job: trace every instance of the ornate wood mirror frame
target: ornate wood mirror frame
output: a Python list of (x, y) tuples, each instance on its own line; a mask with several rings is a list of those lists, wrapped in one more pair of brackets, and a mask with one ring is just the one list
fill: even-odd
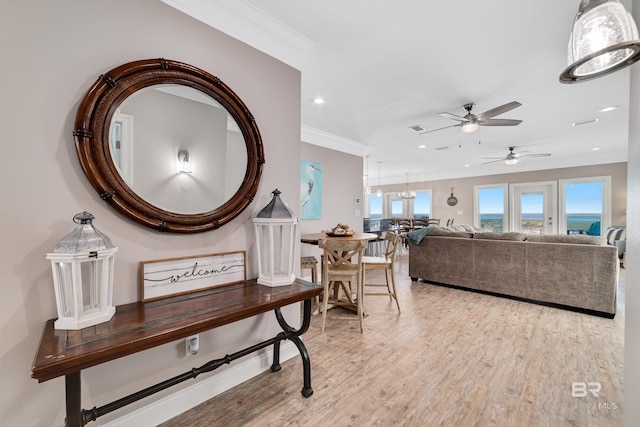
[[(261, 137), (254, 118), (240, 98), (218, 78), (193, 66), (179, 62), (160, 58), (130, 62), (113, 69), (100, 77), (90, 88), (80, 104), (76, 117), (74, 134), (77, 152), (83, 171), (102, 199), (106, 201), (127, 217), (159, 231), (182, 233), (195, 233), (216, 229), (239, 215), (252, 201), (257, 191), (265, 160)], [(221, 205), (208, 212), (193, 214), (187, 214), (172, 212), (156, 206), (141, 197), (125, 183), (112, 159), (110, 152), (110, 125), (114, 114), (125, 99), (137, 91), (158, 84), (176, 84), (193, 88), (211, 97), (223, 106), (236, 122), (242, 133), (246, 147), (247, 161), (243, 182), (233, 196)]]

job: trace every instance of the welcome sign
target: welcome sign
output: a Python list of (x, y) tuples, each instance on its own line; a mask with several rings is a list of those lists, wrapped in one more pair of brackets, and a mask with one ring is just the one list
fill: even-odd
[(194, 257), (186, 257), (147, 261), (140, 262), (142, 293), (142, 301), (149, 301), (194, 292), (219, 286), (238, 283), (246, 280), (246, 251), (224, 253), (205, 255)]

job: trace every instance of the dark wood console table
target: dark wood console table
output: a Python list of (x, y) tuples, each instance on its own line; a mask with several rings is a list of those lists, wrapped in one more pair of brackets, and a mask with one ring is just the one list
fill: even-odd
[[(290, 286), (270, 287), (260, 285), (253, 279), (239, 284), (227, 285), (205, 291), (144, 303), (140, 302), (117, 306), (115, 315), (110, 321), (75, 331), (54, 329), (54, 319), (47, 321), (31, 370), (31, 377), (41, 382), (65, 375), (66, 395), (66, 426), (82, 426), (108, 413), (205, 372), (209, 372), (232, 361), (268, 346), (274, 345), (274, 354), (271, 369), (275, 372), (280, 370), (280, 342), (287, 339), (292, 341), (300, 352), (303, 363), (303, 396), (308, 397), (312, 395), (310, 362), (308, 352), (300, 337), (309, 327), (311, 315), (311, 301), (322, 292), (321, 286), (298, 279)], [(274, 309), (277, 320), (283, 331), (272, 338), (222, 358), (211, 361), (200, 367), (105, 405), (87, 410), (81, 409), (81, 370), (234, 322), (264, 313)], [(296, 330), (286, 323), (281, 312), (281, 307), (304, 300), (303, 320), (300, 329)]]

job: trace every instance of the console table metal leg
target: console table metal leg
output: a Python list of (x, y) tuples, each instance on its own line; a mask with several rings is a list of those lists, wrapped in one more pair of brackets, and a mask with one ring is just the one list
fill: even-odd
[(281, 370), (280, 359), (280, 341), (278, 341), (274, 343), (273, 350), (273, 362), (271, 368), (272, 372), (277, 372)]
[(301, 335), (307, 331), (310, 324), (312, 299), (304, 300), (303, 321), (300, 329), (296, 330), (286, 323), (279, 308), (275, 310), (276, 317), (279, 324), (285, 332), (285, 337), (293, 342), (299, 350), (302, 359), (303, 367), (303, 378), (304, 384), (301, 392), (304, 397), (309, 397), (313, 394), (313, 390), (311, 386), (311, 368), (309, 355), (305, 345), (300, 338)]
[(80, 372), (76, 372), (71, 374), (67, 374), (65, 378), (66, 418), (65, 423), (66, 427), (80, 427), (85, 426), (82, 419), (81, 400), (81, 389)]

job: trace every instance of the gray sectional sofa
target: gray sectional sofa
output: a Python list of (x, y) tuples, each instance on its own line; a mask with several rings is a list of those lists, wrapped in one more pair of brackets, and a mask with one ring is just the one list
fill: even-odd
[(409, 241), (409, 274), (413, 281), (420, 279), (429, 282), (468, 289), (576, 310), (611, 318), (615, 317), (619, 266), (616, 246), (607, 246), (605, 238), (582, 235), (527, 235), (519, 233), (468, 233), (437, 229), (431, 231), (417, 243)]

